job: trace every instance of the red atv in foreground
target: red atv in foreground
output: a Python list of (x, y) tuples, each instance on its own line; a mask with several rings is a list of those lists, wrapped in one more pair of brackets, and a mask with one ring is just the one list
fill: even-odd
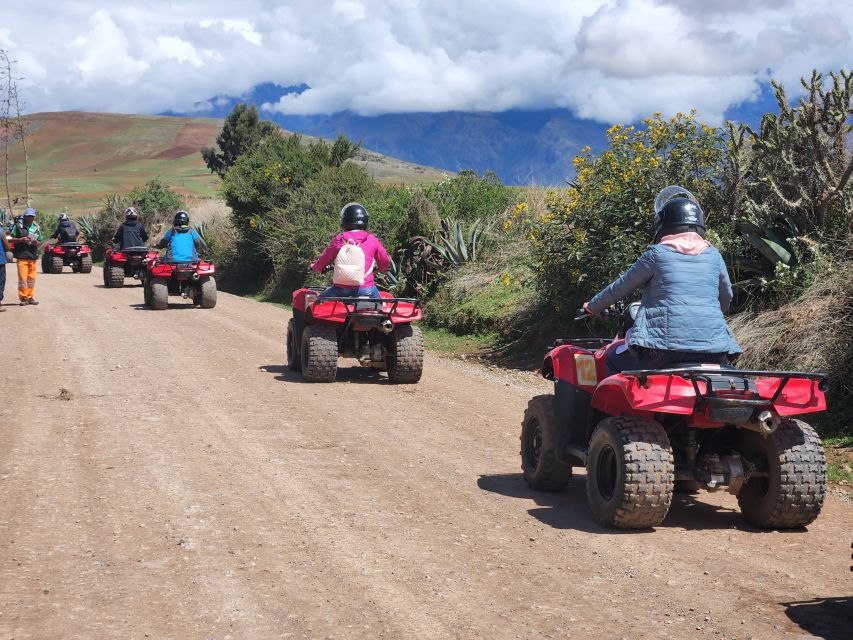
[(417, 383), (421, 377), (423, 366), (423, 339), (421, 331), (411, 323), (421, 320), (423, 316), (420, 300), (410, 298), (396, 298), (386, 292), (381, 292), (381, 298), (351, 297), (316, 298), (323, 288), (303, 288), (293, 292), (293, 318), (289, 321), (287, 331), (287, 363), (291, 371), (301, 371), (305, 380), (311, 382), (333, 382), (336, 377), (338, 356), (356, 358), (362, 366), (387, 371), (390, 383)]
[(45, 244), (44, 252), (42, 256), (42, 273), (61, 274), (64, 266), (70, 266), (75, 273), (91, 273), (93, 264), (90, 247), (86, 244), (74, 243), (64, 243), (60, 244)]
[(603, 526), (630, 529), (658, 526), (668, 514), (674, 490), (726, 490), (737, 497), (743, 516), (754, 526), (772, 528), (799, 528), (812, 522), (821, 511), (826, 489), (825, 456), (821, 441), (811, 426), (792, 416), (826, 410), (827, 374), (786, 371), (754, 371), (697, 362), (676, 363), (663, 369), (626, 371), (607, 376), (605, 356), (626, 341), (620, 334), (615, 339), (597, 338), (562, 339), (546, 354), (541, 373), (555, 383), (554, 394), (532, 397), (523, 418), (521, 437), (522, 468), (528, 485), (535, 490), (556, 491), (566, 487), (573, 466), (586, 467), (586, 492), (594, 519)]
[(165, 261), (158, 257), (146, 259), (143, 280), (144, 304), (154, 310), (163, 310), (167, 308), (169, 295), (180, 296), (185, 299), (191, 299), (194, 305), (198, 305), (204, 308), (212, 308), (216, 306), (217, 294), (216, 282), (213, 276), (215, 268), (213, 263), (201, 261), (177, 263)]
[(104, 285), (109, 288), (122, 287), (126, 277), (142, 280), (146, 267), (146, 261), (155, 259), (160, 256), (158, 251), (145, 247), (129, 247), (124, 249), (116, 249), (110, 248), (106, 250), (103, 271), (103, 277)]

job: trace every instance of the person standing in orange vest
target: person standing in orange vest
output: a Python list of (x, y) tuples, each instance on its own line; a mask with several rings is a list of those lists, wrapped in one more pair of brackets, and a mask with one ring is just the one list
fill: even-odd
[(39, 249), (44, 240), (39, 227), (35, 220), (36, 213), (34, 209), (28, 207), (24, 212), (24, 219), (21, 225), (15, 225), (12, 230), (13, 255), (17, 261), (19, 305), (23, 306), (39, 304), (34, 298), (36, 274), (36, 265), (38, 257)]

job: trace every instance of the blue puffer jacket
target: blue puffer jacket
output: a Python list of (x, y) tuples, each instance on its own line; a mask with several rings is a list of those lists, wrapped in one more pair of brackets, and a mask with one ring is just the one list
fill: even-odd
[(629, 340), (630, 345), (658, 350), (733, 354), (742, 352), (723, 316), (732, 299), (732, 288), (725, 264), (719, 252), (710, 246), (697, 255), (681, 253), (664, 244), (655, 244), (625, 273), (589, 301), (589, 308), (598, 313), (642, 287), (641, 307)]

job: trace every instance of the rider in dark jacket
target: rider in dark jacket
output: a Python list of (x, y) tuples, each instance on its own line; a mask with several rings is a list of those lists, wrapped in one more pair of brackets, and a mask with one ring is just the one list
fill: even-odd
[(62, 213), (59, 217), (58, 227), (50, 237), (52, 239), (57, 239), (57, 244), (76, 243), (79, 235), (79, 232), (75, 224), (71, 221), (66, 213)]
[(119, 226), (113, 238), (113, 242), (118, 244), (121, 250), (131, 247), (145, 247), (149, 236), (143, 225), (138, 220), (138, 215), (134, 207), (128, 207), (125, 212), (125, 222)]

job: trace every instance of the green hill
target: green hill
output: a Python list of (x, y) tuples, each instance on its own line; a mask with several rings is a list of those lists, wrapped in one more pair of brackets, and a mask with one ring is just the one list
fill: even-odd
[[(209, 172), (200, 155), (201, 147), (212, 145), (222, 126), (222, 119), (67, 112), (33, 114), (26, 117), (28, 134), (26, 141), (29, 160), (29, 189), (33, 205), (41, 211), (52, 212), (67, 208), (76, 216), (98, 207), (105, 194), (126, 192), (156, 177), (170, 184), (172, 188), (190, 199), (207, 199), (216, 197), (219, 180)], [(397, 183), (429, 182), (441, 179), (443, 172), (364, 150), (357, 160), (379, 181)], [(19, 197), (16, 209), (24, 202), (25, 186), (24, 155), (22, 145), (11, 148), (9, 181), (12, 198)], [(4, 190), (0, 206), (5, 206), (6, 199)]]

